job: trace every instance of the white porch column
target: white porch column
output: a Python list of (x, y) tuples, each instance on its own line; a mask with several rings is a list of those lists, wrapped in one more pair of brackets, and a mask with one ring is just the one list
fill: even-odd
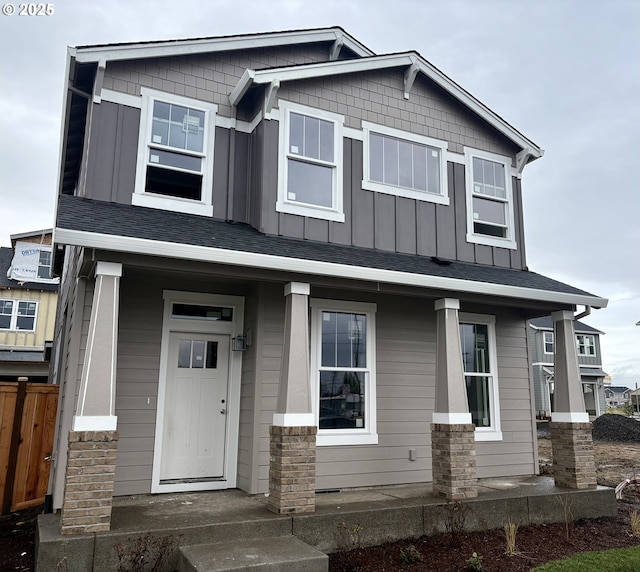
[(436, 318), (437, 322), (435, 407), (433, 415), (433, 423), (450, 424), (468, 424), (473, 421), (469, 412), (462, 358), (458, 313), (460, 305), (457, 299), (446, 298), (435, 301)]
[(119, 305), (119, 284), (122, 273), (122, 265), (118, 263), (98, 262), (96, 266), (95, 287), (78, 400), (72, 427), (72, 431), (115, 431), (117, 426), (117, 419), (115, 415), (115, 382), (117, 358), (117, 336)]
[(589, 419), (585, 406), (578, 361), (574, 325), (574, 314), (570, 311), (560, 311), (552, 313), (554, 323), (554, 357), (555, 361), (554, 368), (555, 389), (554, 396), (555, 400), (551, 420), (557, 422), (588, 423)]
[(276, 410), (273, 420), (273, 425), (280, 426), (315, 426), (315, 421), (311, 406), (309, 363), (309, 306), (308, 299), (310, 292), (310, 285), (306, 283), (292, 282), (285, 286), (286, 305), (283, 354)]
[(450, 500), (461, 500), (477, 497), (475, 429), (468, 406), (460, 337), (458, 313), (460, 304), (459, 300), (446, 298), (435, 301), (437, 328), (435, 406), (431, 425), (433, 492)]

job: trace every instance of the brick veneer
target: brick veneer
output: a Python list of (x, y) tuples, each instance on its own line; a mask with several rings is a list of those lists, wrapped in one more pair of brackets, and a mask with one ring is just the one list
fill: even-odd
[(591, 423), (549, 422), (552, 442), (553, 468), (553, 476), (557, 485), (577, 489), (583, 489), (596, 487), (596, 473), (593, 448)]
[(474, 424), (443, 424), (433, 423), (431, 427), (433, 483), (433, 492), (450, 500), (460, 500), (478, 497), (477, 496), (475, 429)]
[(315, 512), (316, 449), (316, 440), (317, 426), (302, 426), (292, 427), (270, 426), (270, 449), (269, 494), (268, 505), (271, 511), (281, 514), (310, 513)]
[(118, 435), (118, 431), (70, 431), (64, 496), (61, 517), (61, 534), (75, 534), (108, 531), (110, 527)]

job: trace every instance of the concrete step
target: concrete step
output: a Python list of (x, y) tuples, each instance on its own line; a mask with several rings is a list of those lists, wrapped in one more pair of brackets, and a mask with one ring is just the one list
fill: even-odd
[(271, 572), (328, 572), (328, 559), (327, 555), (292, 536), (262, 538), (180, 547), (178, 572), (232, 572), (248, 571)]

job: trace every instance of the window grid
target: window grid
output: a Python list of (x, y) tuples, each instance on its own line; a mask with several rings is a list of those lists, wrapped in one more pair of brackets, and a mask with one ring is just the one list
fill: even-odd
[(585, 356), (595, 356), (595, 340), (594, 336), (590, 335), (580, 335), (580, 334), (576, 336), (576, 342), (578, 353), (578, 355)]
[(34, 301), (16, 300), (0, 300), (0, 330), (19, 331), (35, 331), (38, 303)]
[(554, 336), (553, 332), (543, 332), (544, 353), (549, 354), (554, 354)]

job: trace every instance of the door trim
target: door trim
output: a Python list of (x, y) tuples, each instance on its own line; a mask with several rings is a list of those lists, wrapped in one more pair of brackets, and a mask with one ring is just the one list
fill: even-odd
[[(156, 421), (151, 489), (152, 493), (218, 490), (236, 487), (239, 432), (241, 376), (242, 368), (242, 352), (232, 350), (230, 345), (225, 454), (223, 479), (213, 481), (160, 484), (160, 472), (162, 452), (169, 347), (170, 333), (211, 334), (228, 335), (232, 338), (243, 333), (244, 323), (244, 297), (164, 290), (163, 294), (164, 304)], [(171, 312), (173, 303), (185, 303), (232, 307), (234, 311), (233, 321), (228, 322), (171, 318)]]

